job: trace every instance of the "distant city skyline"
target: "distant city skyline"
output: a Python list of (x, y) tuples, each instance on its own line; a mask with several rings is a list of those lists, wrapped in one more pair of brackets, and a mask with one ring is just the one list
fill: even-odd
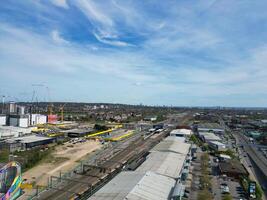
[(66, 101), (95, 103), (99, 102), (106, 103), (140, 104), (150, 105), (195, 106), (262, 107), (267, 107), (267, 1), (262, 0), (256, 1), (245, 0), (241, 1), (231, 0), (224, 1), (212, 0), (195, 1), (191, 0), (142, 1), (126, 0), (28, 0), (24, 1), (8, 0), (0, 5), (0, 96), (6, 95), (6, 100), (25, 101), (31, 100), (34, 89), (40, 101)]

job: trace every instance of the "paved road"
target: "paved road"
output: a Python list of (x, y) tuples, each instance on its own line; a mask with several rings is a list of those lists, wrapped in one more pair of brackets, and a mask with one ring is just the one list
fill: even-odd
[[(267, 186), (267, 161), (264, 156), (250, 145), (250, 144), (245, 137), (245, 136), (238, 132), (239, 133), (234, 134), (238, 146), (243, 145), (243, 149), (239, 147), (239, 154), (241, 158), (241, 161), (249, 172), (251, 179), (252, 179), (258, 182), (261, 186), (266, 188)], [(267, 193), (265, 189), (263, 199), (267, 200), (266, 199)]]
[(250, 145), (249, 144), (249, 143), (243, 134), (239, 132), (236, 133), (236, 134), (239, 140), (240, 144), (244, 144), (243, 145), (245, 151), (251, 158), (256, 164), (265, 176), (267, 181), (267, 160), (263, 155)]

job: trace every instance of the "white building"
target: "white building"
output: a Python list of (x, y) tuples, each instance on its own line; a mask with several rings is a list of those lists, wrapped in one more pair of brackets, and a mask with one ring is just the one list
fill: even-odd
[(36, 114), (32, 114), (31, 117), (30, 121), (30, 125), (33, 125), (31, 126), (39, 124), (43, 124), (47, 123), (47, 117), (46, 115)]
[(192, 131), (188, 129), (175, 129), (170, 132), (170, 136), (182, 137), (189, 136), (192, 134)]
[(221, 141), (222, 139), (218, 136), (213, 133), (209, 132), (199, 132), (199, 135), (200, 137), (203, 141), (209, 143), (207, 142), (214, 141)]
[(28, 134), (32, 133), (31, 132), (31, 128), (25, 128), (9, 126), (0, 126), (0, 138), (5, 138), (18, 137)]
[(28, 127), (29, 121), (29, 116), (27, 115), (10, 115), (9, 120), (9, 125), (12, 126), (25, 127), (23, 128)]
[(0, 125), (6, 125), (6, 115), (0, 115)]
[(226, 145), (218, 141), (211, 141), (208, 143), (211, 148), (218, 151), (223, 151), (227, 150), (227, 149)]

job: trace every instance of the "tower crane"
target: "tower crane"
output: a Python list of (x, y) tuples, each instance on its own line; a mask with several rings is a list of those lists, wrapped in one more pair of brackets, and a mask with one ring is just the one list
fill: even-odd
[(66, 104), (66, 103), (62, 105), (61, 104), (59, 108), (61, 116), (61, 122), (65, 121), (64, 120), (64, 108)]

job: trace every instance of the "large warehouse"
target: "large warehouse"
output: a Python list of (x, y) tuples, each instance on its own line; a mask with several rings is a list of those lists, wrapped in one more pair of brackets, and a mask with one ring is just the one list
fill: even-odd
[(41, 136), (33, 135), (28, 136), (20, 137), (8, 139), (4, 142), (8, 145), (13, 148), (12, 151), (15, 151), (14, 147), (18, 148), (15, 150), (22, 150), (29, 149), (34, 147), (48, 144), (53, 142), (54, 140), (54, 138), (45, 137)]
[[(142, 164), (134, 171), (123, 171), (88, 199), (91, 200), (122, 200), (126, 199), (139, 200), (165, 200), (170, 198), (175, 199), (184, 194), (184, 187), (180, 179), (184, 170), (189, 163), (187, 163), (189, 151), (190, 153), (191, 144), (185, 143), (184, 140), (171, 136), (166, 138), (152, 149), (143, 164)], [(174, 188), (180, 188), (179, 192)]]

